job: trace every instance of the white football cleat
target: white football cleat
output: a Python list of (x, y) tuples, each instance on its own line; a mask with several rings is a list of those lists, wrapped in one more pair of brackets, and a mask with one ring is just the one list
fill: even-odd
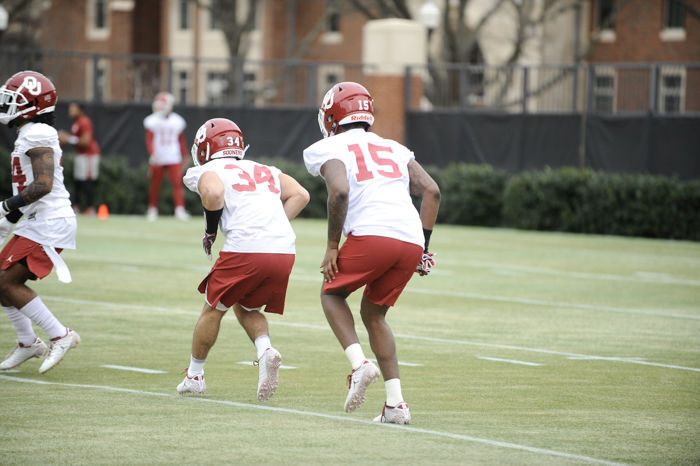
[(266, 401), (274, 394), (278, 386), (278, 375), (281, 364), (281, 355), (275, 348), (267, 348), (257, 363), (259, 367), (259, 377), (257, 395), (259, 401)]
[(176, 207), (174, 213), (176, 219), (182, 221), (188, 221), (190, 218), (190, 214), (186, 211), (184, 207)]
[(378, 379), (380, 372), (376, 365), (368, 360), (364, 360), (360, 367), (354, 370), (347, 377), (349, 388), (348, 394), (345, 402), (344, 409), (348, 413), (352, 412), (360, 406), (365, 400), (365, 394), (369, 385)]
[(39, 373), (44, 373), (51, 369), (59, 363), (60, 363), (68, 351), (78, 345), (81, 340), (78, 333), (71, 329), (67, 329), (67, 334), (63, 337), (52, 340), (47, 357), (39, 368)]
[(149, 207), (146, 216), (148, 221), (153, 221), (157, 220), (158, 216), (158, 211), (157, 207)]
[(410, 424), (411, 418), (409, 409), (406, 403), (402, 401), (395, 407), (390, 407), (385, 404), (381, 414), (374, 418), (372, 422), (399, 424)]
[(38, 358), (43, 356), (47, 353), (48, 349), (47, 345), (40, 339), (36, 338), (33, 344), (29, 346), (25, 346), (20, 343), (6, 356), (5, 360), (0, 363), (0, 370), (5, 370), (14, 368), (20, 365), (27, 360), (34, 357)]
[(177, 386), (177, 392), (181, 395), (187, 394), (200, 395), (205, 393), (206, 389), (206, 384), (205, 379), (203, 374), (191, 377), (187, 374), (187, 370), (185, 370), (186, 375), (184, 380)]

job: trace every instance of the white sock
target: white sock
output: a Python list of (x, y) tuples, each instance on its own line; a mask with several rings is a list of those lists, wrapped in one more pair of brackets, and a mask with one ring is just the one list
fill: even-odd
[(344, 351), (348, 359), (352, 366), (352, 369), (355, 370), (359, 368), (366, 359), (362, 349), (359, 343), (355, 343), (348, 346)]
[(4, 311), (8, 316), (17, 334), (19, 343), (25, 346), (31, 346), (36, 340), (36, 335), (33, 330), (31, 320), (17, 309), (15, 306), (3, 307)]
[(193, 357), (195, 356), (191, 356), (191, 359), (187, 374), (190, 378), (200, 375), (204, 375), (204, 366), (206, 358), (201, 360)]
[(256, 338), (254, 342), (257, 352), (257, 357), (259, 360), (267, 348), (271, 348), (271, 341), (269, 335), (261, 335)]
[(386, 394), (387, 394), (386, 401), (386, 405), (390, 407), (396, 407), (400, 402), (404, 401), (402, 395), (400, 379), (398, 378), (394, 378), (385, 381)]
[(19, 310), (26, 316), (44, 330), (50, 339), (59, 338), (65, 336), (67, 332), (67, 328), (60, 323), (43, 302), (39, 296), (37, 296), (23, 307)]

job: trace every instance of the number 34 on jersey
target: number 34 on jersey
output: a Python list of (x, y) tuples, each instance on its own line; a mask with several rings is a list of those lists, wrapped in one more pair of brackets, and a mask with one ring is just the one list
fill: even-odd
[(231, 185), (232, 189), (238, 192), (254, 192), (260, 189), (265, 189), (274, 194), (279, 194), (280, 190), (275, 178), (269, 168), (263, 165), (255, 164), (252, 173), (238, 165), (234, 163), (224, 165), (224, 169), (231, 172), (232, 178), (236, 178), (238, 182)]

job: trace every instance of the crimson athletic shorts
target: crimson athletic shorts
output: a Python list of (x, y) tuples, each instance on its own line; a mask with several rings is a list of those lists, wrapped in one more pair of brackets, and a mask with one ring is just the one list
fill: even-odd
[[(34, 280), (43, 278), (49, 275), (54, 265), (43, 249), (42, 245), (22, 236), (14, 235), (5, 246), (0, 253), (0, 259), (1, 263), (0, 270), (6, 270), (16, 263), (21, 263), (27, 267), (31, 274), (30, 279)], [(63, 250), (60, 248), (55, 249), (59, 253)]]
[(283, 314), (287, 286), (295, 258), (295, 254), (251, 253), (222, 252), (209, 273), (198, 287), (199, 292), (204, 294), (208, 304), (215, 308), (220, 303), (227, 309), (237, 303), (249, 309), (256, 309), (266, 305), (265, 312)]
[(393, 306), (415, 271), (422, 257), (423, 248), (416, 244), (381, 236), (355, 236), (350, 234), (340, 249), (338, 257), (338, 271), (335, 275), (335, 279), (330, 283), (324, 283), (323, 293), (345, 290), (350, 293), (365, 285), (364, 295), (373, 303), (379, 305)]

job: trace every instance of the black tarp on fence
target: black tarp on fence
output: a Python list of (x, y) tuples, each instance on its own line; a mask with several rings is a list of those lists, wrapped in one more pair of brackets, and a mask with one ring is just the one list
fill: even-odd
[(676, 175), (683, 179), (700, 178), (700, 117), (677, 117), (646, 115), (634, 116), (613, 116), (587, 115), (582, 123), (582, 115), (534, 115), (479, 113), (434, 113), (412, 112), (407, 116), (406, 133), (406, 145), (413, 149), (419, 161), (440, 166), (453, 162), (487, 163), (511, 173), (547, 167), (579, 166), (580, 135), (584, 129), (586, 135), (584, 165), (589, 168), (616, 172)]

